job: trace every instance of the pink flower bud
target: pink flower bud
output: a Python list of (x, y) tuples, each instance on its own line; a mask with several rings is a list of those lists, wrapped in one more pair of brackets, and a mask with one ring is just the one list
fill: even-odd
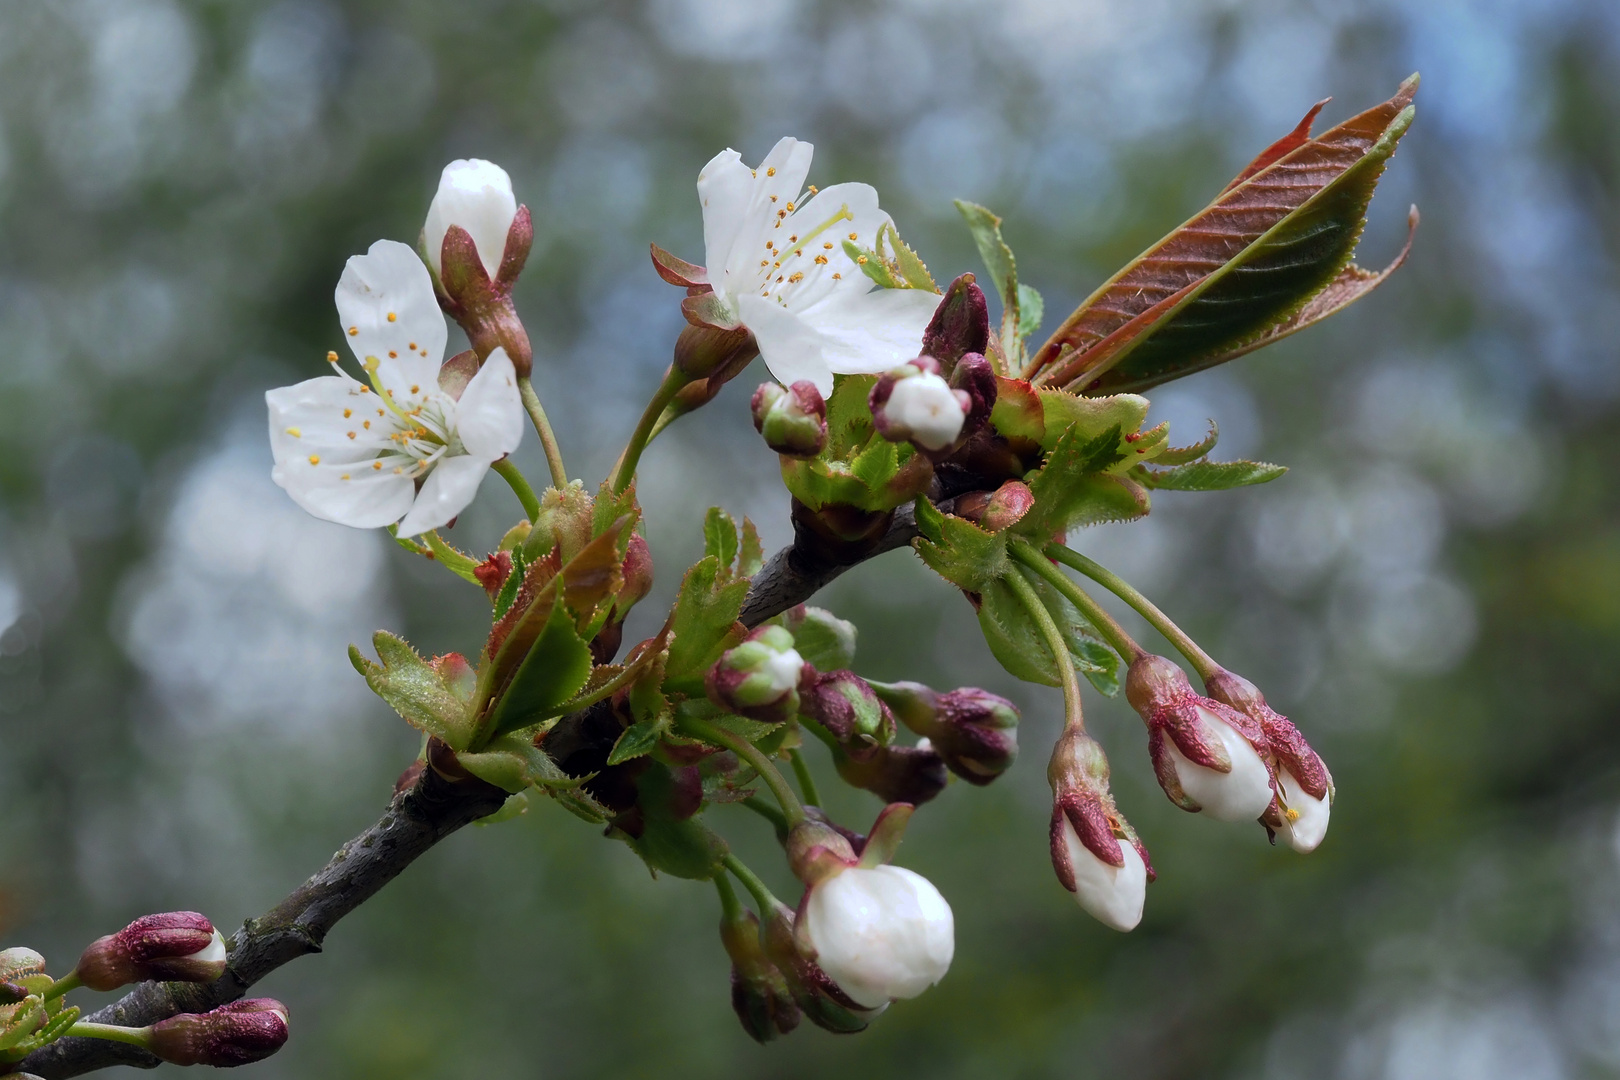
[(1081, 730), (1065, 730), (1054, 749), (1047, 773), (1055, 796), (1050, 831), (1051, 858), (1060, 883), (1074, 895), (1081, 908), (1114, 930), (1129, 931), (1139, 923), (1144, 905), (1146, 885), (1155, 877), (1147, 852), (1126, 820), (1118, 813), (1108, 785), (1109, 765), (1101, 747)]
[(986, 296), (971, 273), (965, 273), (950, 283), (923, 335), (921, 353), (936, 358), (947, 378), (953, 373), (957, 363), (966, 353), (984, 354), (988, 347), (990, 325)]
[(805, 664), (794, 646), (792, 635), (782, 627), (771, 625), (758, 628), (741, 644), (725, 653), (706, 675), (706, 690), (711, 703), (729, 712), (766, 723), (786, 721), (798, 713), (800, 704), (799, 686), (815, 676), (814, 669)]
[(800, 712), (818, 722), (837, 738), (852, 757), (864, 757), (892, 741), (896, 728), (894, 719), (871, 685), (847, 669), (821, 674), (801, 696)]
[(892, 442), (910, 441), (923, 450), (938, 452), (946, 450), (957, 441), (974, 401), (967, 392), (953, 389), (941, 375), (939, 363), (931, 357), (921, 356), (884, 374), (869, 394), (869, 405), (877, 431), (885, 439)]
[(159, 1022), (150, 1029), (148, 1048), (163, 1061), (179, 1065), (203, 1064), (215, 1067), (232, 1067), (263, 1060), (281, 1048), (288, 1039), (287, 1009), (281, 1002), (267, 998), (237, 1000), (203, 1014), (182, 1013)]
[(171, 912), (144, 916), (117, 933), (100, 938), (84, 950), (76, 969), (82, 983), (91, 990), (108, 991), (128, 984), (148, 980), (211, 982), (224, 974), (228, 963), (224, 940), (208, 919), (196, 912)]
[(771, 449), (785, 456), (799, 458), (816, 457), (826, 445), (827, 431), (825, 402), (813, 383), (801, 380), (788, 387), (772, 382), (763, 383), (752, 396), (751, 407), (754, 425)]
[(988, 784), (1013, 764), (1017, 754), (1018, 708), (1006, 699), (977, 688), (961, 688), (942, 695), (919, 683), (903, 682), (892, 684), (874, 684), (874, 689), (910, 729), (926, 738), (931, 749), (941, 757), (950, 770), (976, 786)]
[(1295, 725), (1268, 705), (1262, 693), (1248, 679), (1221, 669), (1205, 680), (1210, 697), (1247, 716), (1260, 726), (1277, 775), (1277, 795), (1262, 822), (1271, 830), (1281, 834), (1293, 849), (1305, 854), (1315, 849), (1326, 835), (1334, 792), (1331, 776), (1319, 755), (1313, 750)]
[(847, 783), (877, 795), (887, 803), (905, 803), (920, 805), (933, 799), (944, 789), (948, 779), (946, 765), (941, 755), (924, 741), (913, 747), (894, 745), (880, 747), (868, 757), (860, 758), (844, 753), (836, 757), (835, 766), (841, 778)]
[(966, 413), (961, 430), (956, 440), (958, 445), (972, 437), (987, 425), (997, 399), (998, 386), (994, 369), (986, 357), (979, 352), (971, 352), (961, 357), (949, 377), (949, 384), (957, 395), (966, 395)]
[(1247, 716), (1219, 702), (1196, 694), (1181, 668), (1161, 656), (1143, 655), (1131, 663), (1126, 680), (1126, 697), (1148, 725), (1150, 752), (1161, 787), (1177, 806), (1224, 821), (1258, 820), (1271, 804), (1275, 794), (1275, 781), (1271, 768), (1259, 751), (1267, 746), (1260, 726)]

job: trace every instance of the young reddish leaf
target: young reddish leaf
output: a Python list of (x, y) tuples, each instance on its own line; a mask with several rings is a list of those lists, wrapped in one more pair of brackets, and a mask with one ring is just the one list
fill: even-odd
[(683, 260), (655, 244), (650, 244), (650, 252), (655, 268), (660, 277), (670, 284), (692, 288), (709, 288), (707, 268)]
[(1299, 129), (1264, 152), (1257, 165), (1281, 147), (1283, 154), (1228, 189), (1209, 206), (1098, 289), (1040, 349), (1030, 367), (1037, 382), (1094, 392), (1144, 387), (1196, 370), (1192, 365), (1269, 332), (1340, 276), (1359, 237), (1366, 207), (1383, 167), (1413, 117), (1410, 103), (1418, 84), (1414, 75), (1392, 99), (1318, 136), (1287, 148), (1303, 132)]
[(1223, 195), (1276, 162), (1309, 140), (1313, 123), (1315, 119), (1331, 98), (1324, 98), (1311, 107), (1293, 131), (1276, 141), (1259, 155), (1222, 191)]

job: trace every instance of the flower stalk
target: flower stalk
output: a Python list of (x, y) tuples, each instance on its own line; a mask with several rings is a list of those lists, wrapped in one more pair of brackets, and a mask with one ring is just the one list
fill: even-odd
[(692, 380), (676, 366), (672, 365), (639, 420), (612, 474), (611, 490), (616, 494), (624, 490), (634, 476), (641, 456), (656, 430), (661, 430), (659, 423), (665, 411), (682, 388)]
[(727, 731), (705, 720), (687, 717), (681, 720), (680, 725), (684, 732), (720, 748), (730, 750), (755, 769), (780, 804), (790, 827), (805, 820), (806, 815), (802, 804), (792, 791), (786, 780), (765, 754), (745, 738)]
[(1014, 558), (1028, 566), (1054, 587), (1080, 611), (1122, 658), (1129, 662), (1146, 653), (1119, 624), (1092, 598), (1052, 565), (1051, 561), (1027, 542), (1014, 540), (1008, 549)]
[(1055, 657), (1065, 701), (1065, 730), (1084, 731), (1084, 719), (1077, 674), (1072, 657), (1056, 623), (1031, 586), (1020, 574), (1014, 572), (1007, 575), (1006, 581), (1042, 634)]
[[(526, 374), (518, 378), (518, 388), (523, 406), (535, 428), (542, 444), (551, 473), (553, 486), (559, 490), (567, 489), (568, 480), (559, 445), (537, 393), (534, 389), (531, 380)], [(534, 513), (530, 512), (530, 519), (534, 520)]]
[(1046, 554), (1087, 576), (1123, 600), (1135, 610), (1167, 640), (1178, 649), (1204, 680), (1223, 670), (1207, 653), (1154, 604), (1121, 577), (1087, 557), (1059, 543), (1051, 543), (1045, 549)]
[(538, 519), (540, 504), (537, 496), (526, 479), (510, 458), (504, 458), (492, 464), (492, 469), (509, 485), (521, 504), (526, 516), (531, 523)]

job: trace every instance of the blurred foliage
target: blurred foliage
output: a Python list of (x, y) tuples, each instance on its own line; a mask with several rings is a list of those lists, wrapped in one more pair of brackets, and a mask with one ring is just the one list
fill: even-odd
[[(501, 161), (536, 214), (537, 245), (517, 298), (536, 344), (536, 378), (576, 473), (596, 480), (618, 452), (679, 328), (678, 295), (646, 265), (647, 241), (699, 258), (696, 170), (726, 144), (753, 159), (785, 132), (817, 143), (813, 182), (868, 179), (941, 281), (977, 263), (951, 198), (993, 206), (1028, 281), (1057, 315), (1210, 198), (1240, 165), (1330, 92), (1329, 122), (1376, 101), (1413, 68), (1425, 75), (1417, 122), (1387, 174), (1361, 260), (1377, 266), (1400, 245), (1407, 200), (1425, 211), (1412, 261), (1383, 291), (1327, 324), (1229, 366), (1153, 391), (1154, 413), (1190, 442), (1215, 418), (1226, 450), (1291, 466), (1278, 482), (1233, 495), (1159, 494), (1149, 521), (1087, 531), (1078, 546), (1132, 576), (1228, 665), (1258, 680), (1329, 760), (1340, 791), (1330, 840), (1308, 859), (1175, 810), (1154, 787), (1137, 722), (1122, 703), (1088, 699), (1121, 802), (1160, 869), (1141, 929), (1117, 936), (1076, 911), (1047, 864), (1044, 750), (1059, 726), (1057, 693), (1009, 684), (986, 655), (967, 605), (903, 552), (850, 573), (822, 601), (862, 627), (861, 668), (873, 677), (983, 684), (1025, 705), (1024, 761), (987, 791), (955, 786), (915, 821), (900, 860), (931, 877), (956, 908), (958, 957), (945, 983), (851, 1039), (809, 1031), (762, 1050), (735, 1025), (708, 887), (648, 877), (634, 856), (551, 806), (446, 842), (338, 929), (324, 954), (283, 969), (259, 989), (290, 1003), (294, 1039), (261, 1076), (767, 1076), (1510, 1077), (1620, 1076), (1620, 916), (1615, 912), (1620, 570), (1616, 261), (1620, 256), (1620, 14), (1603, 0), (1136, 3), (731, 0), (222, 3), (217, 0), (11, 0), (0, 6), (0, 593), (0, 938), (37, 947), (64, 969), (87, 940), (151, 909), (197, 907), (224, 927), (266, 909), (375, 815), (415, 745), (346, 664), (343, 648), (381, 625), (437, 652), (477, 640), (480, 596), (369, 536), (308, 520), (268, 483), (261, 391), (314, 373), (339, 333), (329, 298), (345, 258), (381, 236), (413, 241), (441, 166), (458, 155)], [(641, 481), (660, 579), (638, 629), (656, 625), (711, 502), (759, 521), (769, 544), (789, 536), (776, 464), (750, 429), (742, 380), (654, 447)], [(516, 509), (494, 486), (455, 530), (460, 547), (490, 547)], [(773, 862), (764, 828), (722, 807), (715, 819), (758, 866)]]

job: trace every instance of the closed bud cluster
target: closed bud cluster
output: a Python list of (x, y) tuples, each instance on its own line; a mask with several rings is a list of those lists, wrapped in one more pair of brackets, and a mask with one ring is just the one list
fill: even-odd
[(911, 442), (924, 451), (943, 452), (957, 442), (974, 401), (968, 392), (955, 389), (942, 377), (940, 364), (933, 357), (921, 356), (882, 375), (870, 393), (869, 404), (876, 428), (881, 437), (892, 442)]
[(770, 723), (788, 721), (800, 711), (800, 683), (814, 678), (814, 669), (804, 662), (795, 648), (792, 634), (780, 626), (771, 625), (758, 628), (741, 644), (726, 652), (706, 675), (706, 690), (710, 701), (724, 710), (758, 721)]
[(763, 383), (753, 395), (751, 406), (754, 425), (770, 448), (781, 455), (797, 458), (812, 458), (819, 454), (826, 445), (827, 431), (825, 402), (813, 383), (801, 380), (788, 387), (772, 382)]
[(528, 376), (532, 365), (532, 347), (511, 301), (511, 290), (523, 268), (533, 242), (533, 226), (528, 208), (517, 205), (509, 176), (498, 166), (485, 160), (456, 160), (444, 168), (439, 186), (429, 209), (422, 233), (422, 250), (433, 272), (442, 308), (462, 327), (480, 360), (502, 347), (520, 376)]
[(1310, 853), (1325, 839), (1334, 792), (1332, 779), (1323, 761), (1291, 722), (1271, 708), (1260, 691), (1248, 679), (1221, 669), (1205, 680), (1210, 697), (1249, 717), (1260, 726), (1277, 776), (1276, 794), (1262, 822), (1269, 830), (1282, 835), (1286, 842), (1299, 853)]
[(1183, 670), (1164, 657), (1143, 654), (1131, 663), (1126, 680), (1126, 696), (1149, 728), (1149, 747), (1159, 783), (1171, 800), (1183, 809), (1226, 821), (1254, 821), (1266, 813), (1275, 796), (1272, 770), (1259, 751), (1267, 745), (1259, 724), (1246, 715), (1218, 701), (1195, 694)]
[(281, 1048), (288, 1039), (287, 1008), (274, 998), (241, 999), (202, 1014), (178, 1014), (153, 1025), (148, 1036), (148, 1049), (165, 1062), (180, 1065), (206, 1065), (214, 1067), (233, 1067), (263, 1060)]
[(1009, 700), (977, 688), (961, 688), (941, 695), (921, 683), (902, 682), (891, 684), (875, 684), (873, 688), (908, 728), (928, 739), (928, 745), (954, 773), (973, 784), (985, 786), (1011, 766), (1017, 755), (1017, 728), (1021, 713)]
[(85, 949), (75, 968), (82, 984), (92, 990), (109, 991), (128, 984), (148, 980), (210, 982), (224, 974), (228, 963), (224, 940), (207, 918), (195, 912), (172, 912), (143, 916), (117, 933), (100, 938)]
[(1111, 928), (1127, 932), (1139, 924), (1144, 906), (1146, 885), (1155, 877), (1146, 849), (1116, 807), (1108, 784), (1109, 766), (1101, 747), (1080, 729), (1066, 729), (1054, 749), (1047, 773), (1055, 797), (1050, 830), (1051, 858), (1060, 883), (1074, 895), (1081, 908)]
[(721, 937), (731, 962), (731, 994), (733, 1008), (744, 1028), (753, 1039), (762, 1044), (796, 1028), (802, 1017), (783, 972), (765, 955), (758, 918), (744, 909), (735, 919), (722, 919)]

